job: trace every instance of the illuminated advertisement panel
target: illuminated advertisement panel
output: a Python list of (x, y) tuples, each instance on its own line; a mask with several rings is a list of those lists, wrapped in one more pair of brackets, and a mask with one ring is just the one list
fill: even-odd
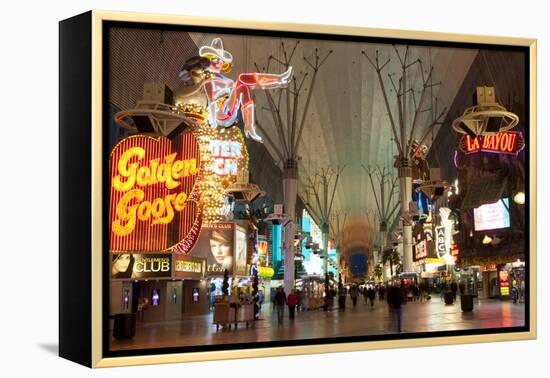
[(500, 264), (498, 265), (497, 266), (497, 276), (499, 291), (500, 296), (509, 296), (510, 294), (510, 273), (504, 267), (504, 265)]
[(136, 254), (124, 253), (122, 254), (112, 254), (111, 263), (111, 278), (116, 279), (132, 279), (155, 278), (170, 278), (172, 269), (171, 254)]
[(421, 241), (415, 245), (415, 261), (417, 261), (428, 257), (428, 242), (427, 240), (423, 240)]
[(207, 275), (223, 275), (226, 268), (230, 276), (233, 272), (234, 235), (235, 237), (234, 226), (233, 222), (209, 223), (203, 226), (199, 239), (190, 254), (192, 256), (206, 258), (207, 264)]
[(257, 249), (259, 257), (259, 263), (264, 265), (268, 263), (269, 263), (268, 241), (264, 235), (259, 235), (258, 238)]
[(203, 279), (206, 273), (206, 259), (197, 257), (190, 256), (183, 254), (174, 254), (173, 269), (175, 277), (179, 278), (201, 280), (199, 279)]
[(476, 231), (490, 230), (510, 227), (510, 217), (508, 209), (509, 205), (509, 199), (505, 198), (492, 204), (486, 204), (474, 209), (474, 219), (475, 223), (474, 226)]
[(236, 226), (235, 231), (235, 245), (234, 243), (235, 251), (235, 273), (238, 275), (246, 275), (247, 255), (247, 237), (245, 229)]
[(170, 251), (187, 253), (195, 243), (201, 226), (201, 221), (198, 190), (195, 185), (199, 171), (199, 148), (196, 138), (190, 133), (185, 133), (172, 140), (163, 137), (155, 138), (139, 135), (129, 137), (124, 139), (113, 148), (110, 159), (110, 206), (109, 210), (110, 220), (110, 252), (123, 252), (128, 251), (147, 252)]

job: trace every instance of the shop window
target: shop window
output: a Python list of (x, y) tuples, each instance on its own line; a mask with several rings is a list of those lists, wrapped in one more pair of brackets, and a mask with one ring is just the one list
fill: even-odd
[(193, 303), (199, 302), (200, 296), (199, 288), (193, 288), (192, 293), (192, 302), (195, 302)]
[(159, 289), (156, 289), (156, 288), (152, 290), (151, 301), (152, 306), (159, 306), (160, 304), (160, 293)]

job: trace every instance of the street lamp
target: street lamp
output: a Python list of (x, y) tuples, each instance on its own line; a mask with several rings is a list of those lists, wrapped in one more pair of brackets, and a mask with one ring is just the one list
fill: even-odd
[(514, 195), (513, 199), (516, 204), (523, 205), (525, 202), (525, 193), (521, 191)]
[(491, 244), (491, 243), (493, 240), (493, 238), (487, 235), (485, 235), (482, 241), (483, 244), (486, 245)]
[(510, 130), (518, 124), (520, 118), (515, 114), (510, 112), (496, 101), (495, 87), (476, 87), (477, 105), (470, 107), (465, 110), (463, 115), (455, 119), (452, 123), (452, 127), (456, 132), (469, 135), (470, 137), (475, 138), (480, 135), (493, 135), (499, 132)]

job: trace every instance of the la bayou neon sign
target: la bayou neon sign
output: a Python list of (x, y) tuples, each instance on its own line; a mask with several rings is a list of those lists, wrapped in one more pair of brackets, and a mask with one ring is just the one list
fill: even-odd
[(525, 146), (525, 142), (521, 132), (505, 131), (507, 132), (500, 132), (493, 135), (472, 137), (468, 135), (463, 136), (460, 143), (460, 148), (465, 154), (475, 153), (480, 151), (494, 153), (500, 153), (513, 155), (517, 155)]

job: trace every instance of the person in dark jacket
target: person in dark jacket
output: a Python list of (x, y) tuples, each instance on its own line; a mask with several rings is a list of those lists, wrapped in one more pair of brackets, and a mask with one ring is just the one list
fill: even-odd
[(513, 303), (516, 304), (519, 298), (519, 291), (517, 287), (518, 286), (513, 285), (511, 289)]
[(365, 304), (368, 304), (368, 289), (369, 288), (365, 287), (362, 289), (362, 293), (364, 298)]
[(367, 291), (367, 293), (371, 309), (373, 306), (374, 308), (374, 303), (376, 295), (376, 290), (375, 292), (374, 286), (370, 286)]
[(359, 289), (357, 285), (355, 284), (353, 284), (350, 289), (350, 296), (352, 300), (353, 306), (354, 307), (356, 307), (358, 295), (359, 295)]
[(401, 307), (403, 299), (399, 281), (395, 281), (393, 285), (388, 289), (387, 296), (387, 301), (390, 306), (392, 311), (392, 315), (396, 324), (396, 329), (399, 334), (402, 330), (402, 307)]
[(285, 305), (287, 302), (286, 295), (281, 285), (279, 288), (278, 286), (276, 293), (274, 297), (274, 304), (277, 310), (277, 316), (279, 326), (282, 323), (284, 314), (284, 309)]
[(379, 289), (378, 294), (379, 292), (379, 298), (380, 300), (384, 300), (385, 299), (385, 295), (386, 289), (384, 285), (382, 284)]
[(345, 311), (345, 305), (347, 293), (345, 286), (341, 285), (339, 285), (338, 288), (338, 300), (339, 310), (341, 311)]

